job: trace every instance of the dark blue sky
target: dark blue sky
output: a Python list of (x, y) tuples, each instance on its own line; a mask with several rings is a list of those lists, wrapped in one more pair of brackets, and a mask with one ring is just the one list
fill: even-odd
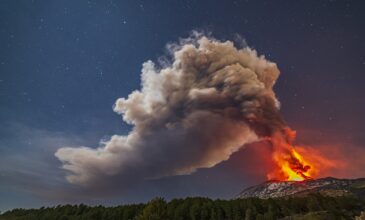
[(281, 74), (275, 89), (281, 102), (284, 117), (292, 127), (298, 131), (299, 140), (307, 144), (332, 143), (362, 147), (365, 140), (364, 132), (365, 92), (365, 5), (360, 1), (220, 1), (211, 0), (193, 1), (188, 0), (178, 1), (110, 1), (25, 1), (3, 0), (0, 4), (0, 140), (0, 210), (18, 207), (34, 207), (69, 202), (78, 202), (110, 204), (145, 201), (155, 196), (164, 196), (168, 198), (195, 195), (230, 198), (245, 186), (264, 180), (263, 171), (237, 167), (241, 160), (243, 165), (248, 158), (245, 153), (239, 152), (228, 161), (214, 168), (199, 171), (193, 175), (168, 178), (149, 182), (130, 190), (124, 195), (117, 198), (64, 198), (60, 192), (64, 188), (73, 188), (64, 179), (64, 172), (58, 168), (62, 165), (53, 155), (58, 148), (64, 146), (98, 146), (100, 139), (105, 139), (114, 134), (125, 134), (131, 129), (112, 110), (112, 106), (117, 98), (126, 96), (132, 91), (140, 87), (140, 72), (142, 63), (149, 59), (156, 60), (165, 53), (165, 44), (189, 36), (191, 30), (210, 31), (216, 39), (234, 39), (239, 35), (245, 39), (248, 45), (278, 64)]

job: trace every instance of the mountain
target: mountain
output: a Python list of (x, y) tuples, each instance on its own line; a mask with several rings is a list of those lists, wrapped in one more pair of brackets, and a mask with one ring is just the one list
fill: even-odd
[(334, 197), (341, 196), (354, 196), (360, 198), (365, 198), (365, 178), (355, 179), (339, 179), (331, 177), (326, 177), (328, 178), (315, 179), (300, 181), (268, 181), (258, 185), (247, 188), (235, 197), (238, 198), (246, 198), (255, 197), (264, 199), (269, 198), (273, 198), (293, 196), (297, 197), (300, 196), (304, 196), (313, 193), (319, 193), (323, 195)]

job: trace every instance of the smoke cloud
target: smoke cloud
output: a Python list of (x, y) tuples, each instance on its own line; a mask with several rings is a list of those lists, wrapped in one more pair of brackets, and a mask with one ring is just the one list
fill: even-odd
[(285, 124), (278, 113), (279, 103), (273, 91), (273, 87), (279, 75), (279, 71), (276, 64), (258, 55), (256, 51), (248, 47), (238, 49), (231, 40), (223, 42), (206, 36), (197, 34), (193, 37), (182, 40), (178, 43), (168, 46), (172, 56), (171, 61), (157, 65), (151, 61), (147, 61), (143, 65), (141, 77), (141, 89), (134, 91), (126, 98), (119, 98), (114, 105), (114, 111), (122, 116), (124, 121), (134, 126), (127, 136), (114, 135), (99, 148), (80, 147), (76, 148), (66, 147), (58, 149), (55, 155), (63, 164), (63, 169), (67, 170), (67, 180), (71, 183), (87, 187), (96, 187), (105, 186), (113, 183), (121, 187), (142, 180), (173, 175), (189, 174), (200, 168), (208, 168), (228, 159), (235, 152), (242, 148), (245, 144), (253, 142), (284, 128)]

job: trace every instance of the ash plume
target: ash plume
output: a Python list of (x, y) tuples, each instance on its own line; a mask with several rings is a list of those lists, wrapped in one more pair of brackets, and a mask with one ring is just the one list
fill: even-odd
[(256, 51), (248, 47), (236, 48), (233, 42), (229, 41), (223, 42), (197, 33), (195, 36), (181, 41), (168, 47), (172, 55), (171, 62), (164, 62), (160, 67), (151, 61), (147, 61), (143, 65), (141, 77), (141, 89), (131, 92), (127, 98), (119, 98), (114, 105), (114, 111), (122, 115), (124, 122), (134, 126), (128, 135), (114, 135), (99, 148), (81, 147), (61, 147), (54, 155), (63, 163), (63, 167), (67, 172), (67, 180), (71, 183), (87, 187), (96, 187), (105, 186), (111, 183), (124, 187), (137, 181), (173, 175), (189, 174), (200, 168), (209, 168), (227, 159), (246, 144), (257, 141), (278, 131), (282, 133), (286, 126), (278, 113), (279, 103), (273, 91), (273, 87), (279, 75), (279, 71), (276, 64), (258, 55)]

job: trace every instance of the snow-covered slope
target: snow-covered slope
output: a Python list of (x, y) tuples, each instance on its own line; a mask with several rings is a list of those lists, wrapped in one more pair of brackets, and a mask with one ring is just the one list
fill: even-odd
[(330, 177), (326, 178), (309, 180), (301, 181), (268, 181), (258, 185), (250, 187), (242, 191), (237, 197), (238, 198), (258, 197), (259, 198), (270, 198), (292, 196), (301, 196), (305, 195), (309, 193), (315, 193), (317, 192), (329, 196), (336, 196), (353, 195), (365, 198), (365, 178), (359, 179), (338, 179)]

